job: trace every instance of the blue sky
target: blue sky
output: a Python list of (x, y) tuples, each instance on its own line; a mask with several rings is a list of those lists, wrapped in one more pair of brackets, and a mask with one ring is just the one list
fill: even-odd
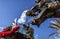
[[(24, 10), (29, 9), (33, 6), (35, 6), (35, 2), (34, 1), (36, 0), (0, 0), (0, 26), (4, 28), (12, 23), (12, 22), (15, 18), (19, 18), (21, 14)], [(52, 33), (53, 32), (55, 31), (49, 28), (50, 22), (51, 20), (55, 20), (53, 19), (48, 19), (43, 23), (40, 25), (42, 26), (38, 28), (38, 27), (33, 26), (35, 31), (34, 35), (35, 37), (35, 39), (48, 39), (48, 35)], [(50, 39), (55, 39), (52, 37), (50, 37)], [(0, 31), (2, 30), (1, 28)]]

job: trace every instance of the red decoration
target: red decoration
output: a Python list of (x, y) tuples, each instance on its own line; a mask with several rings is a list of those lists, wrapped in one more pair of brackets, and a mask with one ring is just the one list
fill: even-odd
[(17, 26), (15, 27), (9, 31), (8, 32), (5, 28), (1, 33), (0, 31), (0, 36), (1, 38), (12, 34), (19, 29), (19, 26)]

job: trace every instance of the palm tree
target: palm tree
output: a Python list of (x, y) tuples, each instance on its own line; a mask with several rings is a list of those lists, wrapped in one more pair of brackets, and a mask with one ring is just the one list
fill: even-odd
[(57, 20), (51, 21), (51, 24), (53, 24), (49, 27), (56, 30), (57, 31), (49, 35), (49, 37), (53, 35), (57, 35), (56, 36), (60, 34), (60, 19), (55, 19)]

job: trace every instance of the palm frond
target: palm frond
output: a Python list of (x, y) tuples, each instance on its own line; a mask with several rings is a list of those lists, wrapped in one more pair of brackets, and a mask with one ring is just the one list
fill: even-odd
[(59, 28), (56, 26), (53, 25), (49, 27), (53, 29), (59, 30), (60, 28)]
[(56, 19), (55, 21), (51, 21), (51, 25), (50, 28), (55, 29), (56, 29), (56, 32), (53, 33), (49, 35), (49, 37), (55, 34), (57, 35), (60, 34), (60, 19)]
[(60, 29), (60, 24), (59, 20), (54, 20), (56, 21), (51, 21), (52, 27), (59, 29)]
[(55, 19), (54, 23), (52, 20), (51, 24), (56, 26), (60, 28), (60, 24), (57, 19), (56, 21)]
[(56, 32), (55, 32), (51, 34), (47, 37), (50, 37), (58, 33)]

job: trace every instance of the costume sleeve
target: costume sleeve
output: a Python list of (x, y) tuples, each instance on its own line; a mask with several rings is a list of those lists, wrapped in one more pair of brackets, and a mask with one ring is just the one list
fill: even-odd
[(0, 37), (4, 37), (12, 34), (19, 29), (19, 26), (17, 26), (12, 29), (12, 30), (4, 32), (0, 32)]

